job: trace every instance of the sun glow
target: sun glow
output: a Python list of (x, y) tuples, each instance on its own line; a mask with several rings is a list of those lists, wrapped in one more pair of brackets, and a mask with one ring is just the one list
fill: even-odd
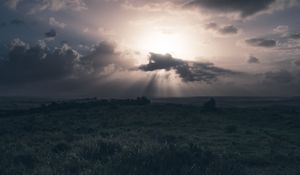
[(179, 36), (177, 36), (173, 34), (155, 33), (151, 35), (150, 35), (145, 38), (145, 45), (147, 45), (148, 49), (154, 52), (163, 53), (171, 53), (181, 49), (180, 43), (181, 43)]
[(186, 38), (181, 34), (175, 33), (169, 33), (165, 32), (153, 31), (154, 32), (150, 32), (143, 34), (143, 35), (139, 40), (137, 44), (137, 47), (141, 50), (147, 52), (152, 52), (157, 53), (164, 54), (168, 53), (174, 55), (172, 56), (184, 57), (188, 56), (189, 49), (188, 46), (188, 42)]

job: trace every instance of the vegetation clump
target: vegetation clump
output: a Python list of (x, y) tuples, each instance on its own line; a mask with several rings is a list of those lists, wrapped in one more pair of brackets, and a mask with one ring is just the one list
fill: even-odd
[(202, 109), (207, 112), (213, 112), (217, 110), (216, 103), (215, 99), (214, 98), (210, 98), (209, 100), (204, 103)]

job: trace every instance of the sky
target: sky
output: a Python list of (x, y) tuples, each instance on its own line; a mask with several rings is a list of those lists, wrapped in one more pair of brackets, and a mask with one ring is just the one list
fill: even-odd
[(34, 96), (57, 97), (84, 97), (123, 98), (140, 96), (159, 97), (209, 96), (300, 96), (300, 0), (262, 0), (256, 1), (234, 0), (55, 0), (1, 0), (0, 9), (0, 96)]

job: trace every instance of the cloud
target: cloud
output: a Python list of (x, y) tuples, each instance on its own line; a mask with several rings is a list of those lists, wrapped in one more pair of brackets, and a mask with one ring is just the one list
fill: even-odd
[(287, 33), (283, 35), (278, 39), (277, 44), (278, 42), (277, 47), (278, 45), (277, 49), (279, 50), (286, 51), (296, 51), (300, 49), (300, 33), (291, 33), (289, 34)]
[(23, 48), (26, 49), (29, 47), (27, 43), (26, 43), (20, 39), (18, 38), (16, 38), (12, 40), (9, 44), (9, 49), (12, 50), (16, 48), (17, 47)]
[(238, 32), (238, 28), (236, 28), (236, 27), (232, 25), (227, 25), (229, 26), (225, 26), (219, 29), (219, 33), (226, 35), (227, 34), (237, 34)]
[(233, 35), (238, 34), (239, 30), (238, 28), (232, 25), (219, 26), (217, 23), (211, 22), (213, 23), (209, 23), (205, 25), (205, 29), (210, 30), (216, 33), (217, 34), (222, 36), (227, 35)]
[(290, 83), (294, 78), (292, 74), (288, 71), (284, 70), (279, 70), (281, 71), (276, 71), (266, 72), (265, 75), (265, 80), (268, 81), (279, 83)]
[(66, 26), (66, 24), (62, 22), (57, 21), (54, 17), (50, 17), (49, 20), (49, 25), (55, 27), (61, 28), (65, 28)]
[[(195, 9), (203, 15), (224, 15), (232, 16), (240, 18), (246, 18), (260, 14), (269, 14), (273, 12), (282, 10), (299, 5), (300, 0), (260, 0), (254, 1), (246, 0), (248, 1), (242, 0), (167, 0), (169, 1), (161, 0), (116, 0), (119, 2), (123, 3), (127, 9), (134, 9), (142, 11), (154, 11), (173, 12), (176, 10), (195, 10)], [(113, 1), (115, 0), (108, 0)]]
[[(73, 96), (84, 96), (119, 97), (125, 97), (143, 95), (162, 95), (166, 96), (177, 95), (200, 95), (217, 94), (221, 95), (252, 94), (258, 95), (275, 94), (299, 94), (299, 77), (296, 71), (296, 66), (291, 64), (295, 69), (286, 71), (275, 70), (253, 75), (248, 73), (243, 73), (230, 70), (217, 66), (211, 63), (191, 61), (175, 58), (169, 54), (164, 55), (152, 53), (149, 56), (149, 63), (136, 67), (133, 60), (129, 59), (124, 52), (119, 51), (118, 47), (115, 43), (104, 41), (94, 45), (89, 46), (89, 52), (85, 55), (79, 54), (74, 48), (64, 42), (58, 47), (47, 46), (46, 42), (40, 40), (36, 45), (31, 45), (19, 39), (14, 39), (8, 46), (8, 57), (0, 60), (0, 94), (39, 95), (64, 96), (68, 95)], [(281, 92), (283, 87), (290, 88), (288, 92)]]
[(4, 60), (0, 60), (0, 84), (7, 84), (11, 83), (16, 84), (40, 81), (59, 80), (69, 78), (81, 79), (82, 77), (95, 78), (101, 75), (104, 76), (115, 72), (122, 69), (128, 69), (133, 66), (129, 59), (123, 59), (122, 54), (116, 51), (116, 45), (113, 43), (105, 41), (93, 46), (92, 51), (84, 56), (64, 42), (60, 47), (49, 48), (43, 40), (40, 40), (36, 45), (32, 46), (30, 44), (26, 43), (18, 38), (15, 38), (9, 45), (9, 49), (8, 58)]
[(51, 29), (51, 30), (47, 32), (44, 34), (46, 38), (55, 38), (57, 34), (55, 29)]
[(169, 54), (163, 55), (162, 54), (150, 53), (149, 62), (148, 64), (140, 66), (140, 69), (146, 71), (153, 71), (161, 69), (169, 70), (173, 68), (187, 64), (187, 63), (182, 60), (174, 58)]
[(219, 25), (216, 23), (212, 22), (205, 25), (205, 27), (206, 29), (217, 30), (219, 29)]
[(34, 2), (34, 3), (27, 1), (27, 4), (25, 5), (30, 6), (29, 14), (33, 14), (39, 12), (48, 10), (51, 11), (55, 11), (66, 10), (71, 9), (69, 10), (79, 11), (86, 10), (87, 8), (86, 0), (41, 0), (37, 1)]
[(246, 61), (251, 64), (255, 64), (260, 63), (260, 62), (258, 58), (253, 56), (249, 56), (248, 60)]
[(6, 0), (5, 3), (7, 6), (13, 9), (16, 9), (18, 5), (22, 0)]
[(0, 80), (1, 84), (14, 83), (23, 83), (35, 81), (41, 81), (59, 78), (69, 75), (75, 70), (77, 62), (79, 61), (80, 55), (79, 53), (66, 44), (61, 46), (61, 47), (50, 50), (46, 47), (45, 43), (41, 41), (35, 46), (31, 46), (19, 39), (14, 39), (10, 44), (9, 48), (8, 59), (4, 61), (0, 61)]
[(275, 0), (263, 0), (255, 1), (235, 0), (192, 0), (185, 5), (188, 7), (193, 7), (200, 8), (205, 10), (206, 9), (218, 12), (233, 13), (238, 13), (240, 17), (244, 18), (258, 13), (259, 12), (266, 10), (270, 7), (271, 4), (275, 2)]
[(275, 40), (271, 39), (259, 38), (249, 38), (251, 39), (247, 39), (245, 40), (246, 44), (251, 45), (249, 46), (260, 47), (269, 48), (276, 47), (276, 45), (277, 45)]
[(103, 41), (98, 44), (91, 46), (91, 51), (85, 55), (81, 55), (73, 48), (67, 44), (62, 44), (61, 46), (52, 48), (46, 44), (43, 40), (39, 41), (36, 45), (31, 45), (19, 39), (14, 39), (9, 45), (8, 56), (0, 60), (0, 94), (4, 94), (8, 95), (8, 93), (34, 95), (65, 96), (69, 95), (73, 96), (92, 96), (99, 95), (103, 97), (120, 97), (139, 96), (144, 94), (144, 87), (146, 86), (149, 76), (139, 71), (131, 69), (134, 66), (130, 59), (117, 50), (117, 45), (111, 42)]
[(90, 47), (91, 53), (88, 54), (81, 59), (83, 64), (82, 64), (85, 68), (87, 72), (94, 72), (97, 70), (101, 69), (106, 66), (110, 64), (114, 64), (116, 62), (116, 58), (118, 58), (119, 57), (115, 55), (115, 45), (112, 43), (105, 41), (102, 42), (96, 45)]
[(237, 72), (221, 68), (214, 66), (214, 64), (210, 63), (193, 62), (189, 61), (185, 61), (177, 58), (173, 58), (172, 55), (168, 54), (163, 55), (161, 54), (151, 53), (150, 52), (149, 63), (144, 65), (139, 66), (139, 69), (143, 71), (147, 71), (166, 70), (166, 71), (175, 70), (177, 74), (181, 77), (183, 81), (188, 82), (195, 82), (193, 81), (210, 83), (217, 80), (219, 77), (224, 76), (237, 74)]
[(295, 40), (300, 39), (300, 33), (295, 33), (290, 35), (289, 34), (289, 39), (294, 39)]
[(277, 26), (277, 27), (273, 29), (274, 33), (279, 34), (284, 34), (288, 33), (289, 29), (289, 27), (285, 25), (281, 25)]
[[(100, 27), (96, 30), (103, 36), (111, 36), (115, 35), (114, 31), (112, 30), (107, 29), (102, 27)], [(86, 31), (85, 29), (84, 31)]]

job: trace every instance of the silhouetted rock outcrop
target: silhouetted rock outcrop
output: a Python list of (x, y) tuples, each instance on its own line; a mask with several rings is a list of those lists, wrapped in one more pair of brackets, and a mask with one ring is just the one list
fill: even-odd
[(216, 103), (214, 98), (210, 98), (207, 102), (204, 103), (202, 108), (203, 108), (204, 111), (213, 112), (217, 110)]

